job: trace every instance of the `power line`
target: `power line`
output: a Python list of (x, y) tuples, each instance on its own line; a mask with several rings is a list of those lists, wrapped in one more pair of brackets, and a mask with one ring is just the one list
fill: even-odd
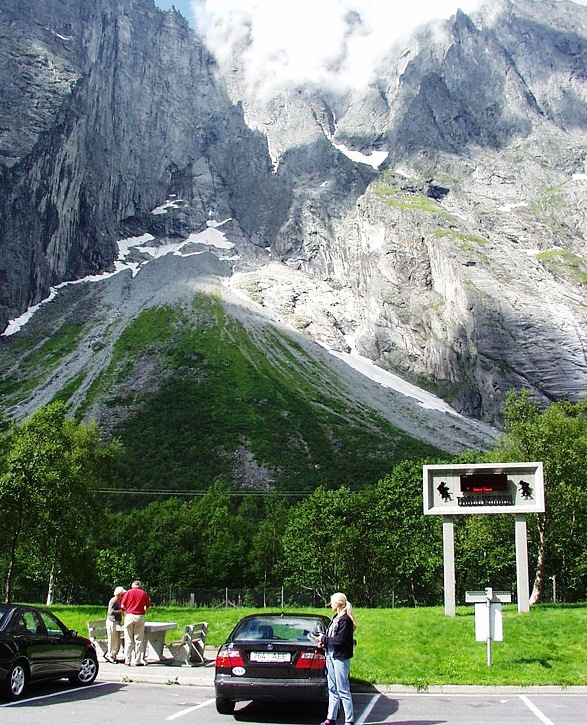
[[(208, 491), (189, 491), (167, 490), (118, 489), (95, 489), (96, 493), (115, 494), (142, 495), (149, 496), (171, 496), (202, 497), (208, 494)], [(261, 497), (273, 495), (290, 496), (297, 496), (301, 497), (313, 495), (314, 491), (270, 491), (266, 492), (250, 491), (232, 491), (227, 493), (229, 496), (242, 497), (246, 496)], [(357, 490), (351, 490), (351, 492), (360, 492)], [(338, 489), (329, 489), (333, 491)]]
[[(200, 497), (207, 495), (210, 491), (196, 491), (176, 490), (154, 489), (129, 489), (107, 488), (94, 489), (97, 493), (112, 494), (120, 494), (154, 496)], [(240, 490), (227, 492), (230, 497), (242, 497), (246, 496), (261, 497), (273, 495), (304, 497), (312, 495), (315, 491), (255, 491)], [(353, 493), (361, 492), (358, 490), (348, 489)], [(334, 491), (338, 489), (327, 489)]]

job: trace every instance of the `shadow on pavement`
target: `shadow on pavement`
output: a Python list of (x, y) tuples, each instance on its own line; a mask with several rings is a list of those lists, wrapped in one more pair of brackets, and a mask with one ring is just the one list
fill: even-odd
[(20, 709), (27, 708), (49, 708), (53, 702), (58, 703), (98, 699), (118, 691), (126, 686), (124, 683), (97, 683), (84, 687), (75, 687), (58, 680), (45, 683), (35, 683), (29, 686), (23, 699), (13, 702), (0, 701), (0, 707), (7, 707)]
[(270, 723), (277, 723), (287, 725), (314, 725), (323, 721), (326, 716), (326, 705), (318, 703), (250, 702), (248, 703), (238, 703), (234, 715), (235, 720), (241, 722)]

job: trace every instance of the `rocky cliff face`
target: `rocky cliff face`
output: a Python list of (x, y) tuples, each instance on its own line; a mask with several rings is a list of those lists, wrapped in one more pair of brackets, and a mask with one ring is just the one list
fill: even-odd
[[(286, 92), (262, 110), (252, 101), (244, 105), (249, 122), (268, 129), (270, 147), (279, 151), (279, 162), (287, 165), (290, 152), (299, 157), (300, 134), (291, 131), (301, 127), (314, 148), (328, 137), (333, 145), (351, 147), (366, 154), (381, 148), (389, 152), (386, 160), (364, 191), (355, 184), (350, 209), (339, 208), (331, 190), (335, 183), (326, 169), (314, 187), (314, 199), (300, 194), (294, 201), (298, 221), (275, 246), (284, 262), (354, 296), (353, 315), (342, 318), (332, 306), (329, 343), (344, 348), (351, 339), (362, 354), (412, 379), (429, 382), (462, 412), (494, 420), (508, 388), (529, 387), (542, 401), (583, 396), (586, 382), (584, 289), (586, 224), (587, 94), (587, 14), (583, 6), (533, 1), (493, 3), (472, 19), (460, 13), (440, 28), (424, 29), (405, 46), (393, 49), (380, 67), (377, 82), (365, 92), (301, 100)], [(299, 314), (300, 296), (292, 292), (290, 319), (303, 318), (308, 330), (317, 329), (313, 310)], [(308, 184), (315, 167), (309, 165), (296, 177)], [(238, 283), (256, 285), (260, 272)], [(292, 148), (283, 148), (283, 140), (294, 137)], [(232, 87), (233, 97), (244, 90)]]
[[(50, 285), (110, 268), (118, 253), (116, 240), (138, 228), (161, 239), (180, 237), (204, 226), (209, 217), (232, 218), (234, 238), (259, 242), (280, 212), (267, 185), (271, 166), (264, 137), (245, 126), (240, 109), (231, 103), (215, 75), (215, 61), (178, 13), (157, 11), (150, 0), (125, 0), (121, 2), (73, 0), (54, 4), (0, 3), (3, 35), (10, 53), (2, 74), (2, 83), (10, 88), (0, 113), (4, 121), (0, 147), (5, 160), (0, 211), (0, 266), (3, 278), (0, 311), (3, 321), (48, 295)], [(149, 213), (170, 198), (182, 209), (173, 217)]]
[[(156, 11), (151, 0), (69, 0), (40, 4), (0, 0), (0, 31), (7, 53), (0, 67), (0, 143), (2, 183), (0, 198), (0, 317), (3, 324), (48, 294), (50, 285), (114, 267), (120, 238), (151, 234), (155, 245), (188, 239), (213, 220), (225, 222), (224, 230), (234, 249), (230, 285), (310, 337), (342, 352), (352, 348), (384, 367), (436, 391), (463, 413), (495, 422), (507, 389), (527, 386), (542, 401), (583, 396), (587, 380), (585, 308), (587, 144), (587, 8), (548, 0), (499, 0), (470, 18), (461, 12), (441, 27), (425, 28), (400, 47), (390, 48), (369, 88), (343, 93), (301, 87), (258, 100), (246, 86), (235, 47), (231, 63), (222, 68), (178, 13)], [(386, 159), (375, 169), (373, 151)]]

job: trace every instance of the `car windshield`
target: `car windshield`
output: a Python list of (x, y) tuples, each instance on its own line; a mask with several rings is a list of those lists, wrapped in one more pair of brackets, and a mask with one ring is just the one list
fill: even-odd
[(240, 622), (234, 632), (233, 639), (240, 641), (279, 640), (284, 640), (294, 642), (308, 642), (308, 634), (318, 634), (326, 632), (324, 624), (319, 618), (288, 616), (277, 616), (272, 617), (266, 616), (254, 617)]
[(13, 607), (5, 605), (0, 605), (0, 629), (3, 629), (5, 625), (8, 618), (9, 613), (12, 611)]

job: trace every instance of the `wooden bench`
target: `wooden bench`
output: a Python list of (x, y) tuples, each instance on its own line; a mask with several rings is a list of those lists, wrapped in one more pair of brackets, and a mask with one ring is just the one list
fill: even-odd
[[(105, 657), (108, 652), (108, 639), (105, 619), (101, 620), (87, 621), (88, 633), (89, 638), (95, 646), (97, 652)], [(124, 644), (123, 627), (119, 623), (118, 630), (121, 635), (121, 651), (124, 651)]]
[(108, 646), (106, 624), (106, 619), (100, 620), (88, 621), (87, 623), (89, 638), (95, 646), (98, 653), (104, 655), (105, 657), (108, 651)]
[(181, 641), (169, 643), (168, 647), (174, 660), (190, 666), (195, 666), (205, 664), (205, 645), (207, 636), (208, 626), (208, 622), (201, 622), (196, 624), (186, 625), (184, 629), (184, 633)]

